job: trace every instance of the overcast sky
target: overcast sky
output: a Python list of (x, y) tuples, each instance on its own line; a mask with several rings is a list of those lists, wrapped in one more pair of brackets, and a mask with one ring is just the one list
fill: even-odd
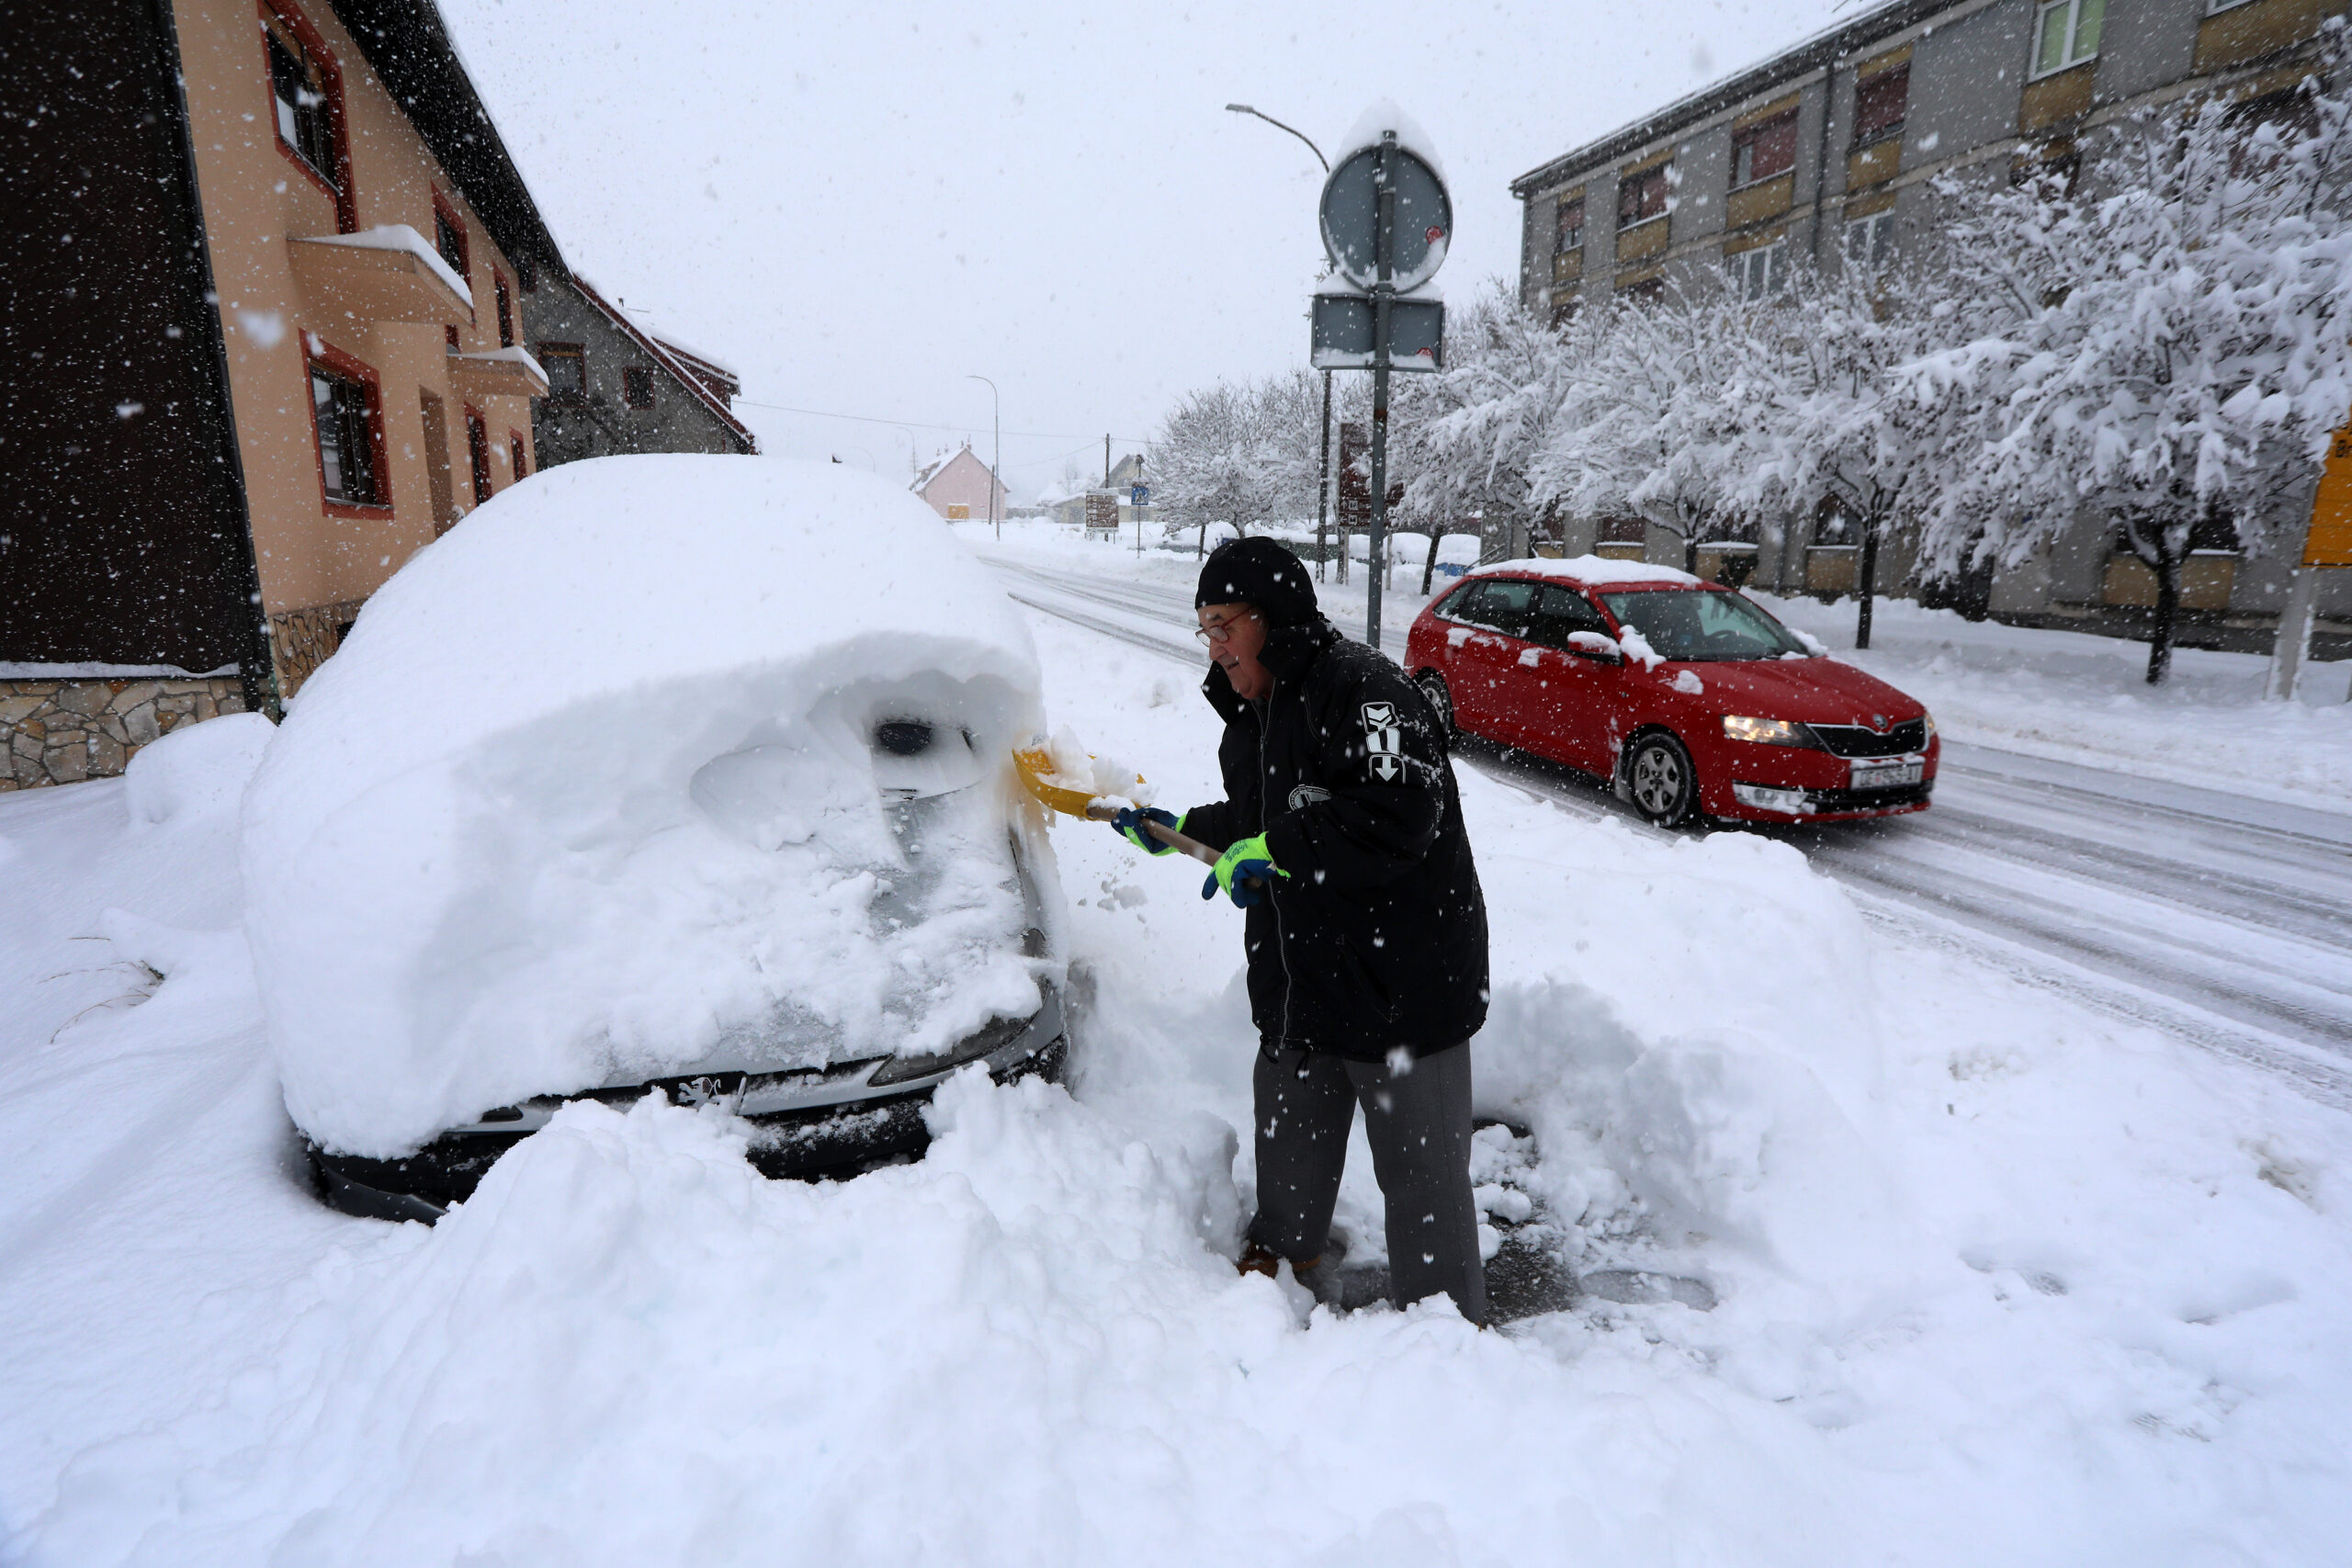
[(1314, 7), (1272, 3), (1134, 8), (1039, 0), (1014, 7), (768, 6), (733, 0), (441, 0), (469, 66), (571, 264), (666, 332), (735, 366), (744, 379), (742, 413), (771, 454), (841, 459), (892, 476), (967, 435), (989, 457), (991, 377), (1001, 392), (1005, 478), (1020, 499), (1075, 465), (1099, 473), (1105, 432), (1123, 451), (1150, 436), (1177, 395), (1221, 377), (1270, 373), (1306, 362), (1305, 297), (1321, 257), (1313, 217), (1322, 173), (1304, 145), (1223, 105), (1250, 102), (1331, 148), (1370, 100), (1387, 96), (1420, 122), (1447, 166), (1458, 231), (1441, 283), (1459, 300), (1490, 276), (1515, 275), (1519, 212), (1507, 183), (1547, 159), (1860, 9), (1823, 0), (1647, 0), (1647, 4)]

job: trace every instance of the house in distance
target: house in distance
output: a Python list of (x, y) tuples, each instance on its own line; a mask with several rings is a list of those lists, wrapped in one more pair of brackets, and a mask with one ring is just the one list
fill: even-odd
[(1009, 493), (967, 446), (935, 458), (917, 474), (910, 488), (944, 518), (954, 521), (1005, 517)]

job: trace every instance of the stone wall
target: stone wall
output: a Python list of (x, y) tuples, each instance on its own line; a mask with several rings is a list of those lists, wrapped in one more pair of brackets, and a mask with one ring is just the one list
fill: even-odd
[(141, 747), (182, 726), (244, 709), (238, 678), (141, 677), (0, 679), (0, 739), (6, 746), (6, 767), (0, 769), (0, 792), (119, 775)]
[(290, 700), (311, 673), (337, 650), (362, 606), (363, 602), (354, 601), (274, 614), (269, 618), (281, 700)]

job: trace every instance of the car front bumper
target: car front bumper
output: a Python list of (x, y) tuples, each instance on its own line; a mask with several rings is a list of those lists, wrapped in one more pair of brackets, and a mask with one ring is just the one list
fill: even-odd
[(881, 1088), (870, 1082), (887, 1058), (853, 1063), (820, 1073), (764, 1075), (720, 1073), (661, 1079), (535, 1100), (501, 1117), (451, 1129), (410, 1156), (375, 1159), (331, 1152), (311, 1143), (308, 1153), (316, 1195), (332, 1209), (364, 1217), (435, 1223), (451, 1206), (467, 1200), (495, 1160), (547, 1122), (567, 1100), (595, 1100), (619, 1108), (658, 1092), (678, 1105), (716, 1104), (738, 1112), (753, 1129), (747, 1158), (769, 1179), (841, 1179), (925, 1151), (931, 1136), (922, 1113), (939, 1083), (965, 1066), (982, 1062), (999, 1084), (1035, 1076), (1057, 1083), (1067, 1063), (1069, 1041), (1057, 994), (1048, 991), (1046, 1002), (1014, 1038), (982, 1055)]
[(1739, 819), (1781, 822), (1840, 820), (1894, 815), (1927, 809), (1935, 782), (1931, 774), (1917, 784), (1880, 788), (1818, 788), (1734, 783), (1731, 787), (1734, 809), (1720, 814)]

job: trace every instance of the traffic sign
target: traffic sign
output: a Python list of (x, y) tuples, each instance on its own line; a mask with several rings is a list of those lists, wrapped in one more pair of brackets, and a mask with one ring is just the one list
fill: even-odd
[[(1375, 310), (1374, 298), (1368, 294), (1318, 293), (1313, 299), (1310, 363), (1316, 369), (1363, 369), (1374, 364)], [(1401, 372), (1433, 372), (1442, 368), (1444, 308), (1442, 299), (1395, 299), (1390, 305), (1389, 368)]]
[[(1401, 291), (1410, 290), (1434, 276), (1443, 263), (1453, 230), (1450, 197), (1442, 181), (1430, 163), (1402, 145), (1363, 146), (1343, 158), (1329, 175), (1322, 194), (1319, 217), (1322, 237), (1334, 267), (1352, 285), (1367, 289), (1385, 280)], [(1378, 166), (1384, 152), (1388, 162), (1389, 183), (1396, 198), (1389, 278), (1379, 276)]]
[(1141, 508), (1148, 503), (1149, 489), (1147, 485), (1136, 484), (1131, 487), (1131, 506)]

